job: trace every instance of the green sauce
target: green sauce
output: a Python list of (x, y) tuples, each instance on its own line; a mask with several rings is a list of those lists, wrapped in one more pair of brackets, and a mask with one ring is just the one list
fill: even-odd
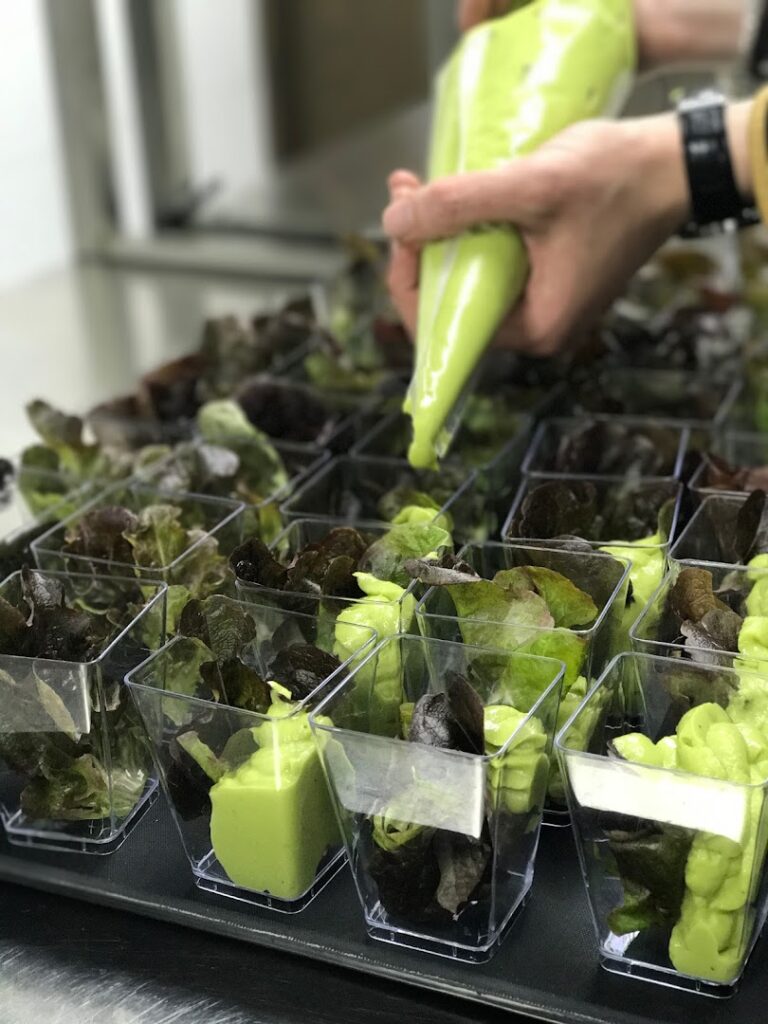
[(297, 898), (307, 891), (314, 881), (319, 863), (329, 849), (340, 843), (340, 836), (306, 711), (294, 711), (292, 705), (275, 696), (268, 715), (275, 720), (255, 726), (252, 731), (259, 746), (252, 756), (235, 770), (226, 774), (211, 789), (211, 837), (214, 854), (233, 884), (288, 900)]
[[(530, 153), (570, 124), (614, 110), (628, 85), (635, 58), (633, 19), (630, 0), (534, 0), (505, 17), (491, 20), (466, 34), (439, 76), (429, 167), (429, 178), (498, 167), (513, 157)], [(497, 328), (521, 294), (528, 272), (525, 249), (518, 233), (509, 227), (489, 226), (425, 246), (422, 257), (414, 375), (404, 408), (413, 419), (413, 438), (408, 458), (415, 467), (433, 467), (444, 441), (445, 423)]]

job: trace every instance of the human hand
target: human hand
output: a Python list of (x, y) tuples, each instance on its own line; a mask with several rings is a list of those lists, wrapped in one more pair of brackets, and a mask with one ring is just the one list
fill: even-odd
[(465, 32), (484, 21), (506, 13), (512, 6), (511, 0), (459, 0), (457, 14), (458, 25), (461, 31)]
[[(393, 249), (388, 280), (392, 298), (409, 330), (414, 333), (417, 315), (419, 251), (424, 242), (453, 235), (477, 224), (507, 222), (516, 226), (525, 244), (531, 269), (524, 295), (500, 329), (497, 343), (539, 356), (552, 355), (586, 332), (644, 262), (685, 220), (689, 205), (688, 187), (676, 116), (667, 114), (650, 118), (583, 122), (566, 130), (530, 156), (518, 158), (497, 169), (453, 176), (424, 185), (408, 171), (396, 171), (389, 179), (392, 201), (383, 216), (383, 227), (392, 239)], [(749, 162), (747, 154), (748, 102), (729, 107), (728, 128), (736, 179), (746, 195), (749, 191)]]
[(740, 54), (750, 33), (754, 0), (633, 0), (636, 22), (639, 60), (642, 67), (650, 68), (676, 62), (735, 58)]
[[(673, 62), (735, 58), (741, 52), (752, 21), (752, 10), (755, 0), (633, 0), (637, 31), (639, 62), (642, 67), (649, 68)], [(466, 31), (484, 21), (507, 12), (513, 5), (511, 0), (459, 0), (457, 15), (460, 31)]]

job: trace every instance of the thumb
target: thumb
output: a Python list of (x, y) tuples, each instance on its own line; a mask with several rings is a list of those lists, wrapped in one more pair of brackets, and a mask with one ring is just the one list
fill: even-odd
[(493, 11), (493, 5), (492, 0), (459, 0), (457, 18), (460, 31), (465, 32), (481, 22), (489, 18)]
[(533, 226), (540, 216), (546, 197), (543, 193), (539, 162), (536, 156), (517, 159), (498, 169), (467, 173), (440, 179), (420, 187), (396, 191), (383, 216), (383, 226), (386, 233), (404, 243), (411, 245), (454, 235), (472, 226), (490, 222), (512, 222), (521, 227)]

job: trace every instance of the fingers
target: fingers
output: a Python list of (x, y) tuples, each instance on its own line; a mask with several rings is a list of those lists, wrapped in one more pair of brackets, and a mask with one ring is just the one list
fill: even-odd
[(458, 24), (461, 32), (465, 32), (472, 28), (476, 25), (489, 18), (492, 14), (494, 5), (492, 0), (459, 0), (458, 10), (457, 14)]
[(515, 160), (501, 168), (447, 177), (422, 186), (401, 191), (383, 213), (383, 226), (387, 234), (405, 244), (416, 245), (435, 239), (452, 236), (474, 225), (491, 222), (511, 222), (521, 227), (533, 226), (557, 191), (557, 184), (550, 173), (551, 161), (528, 157)]
[(421, 185), (421, 181), (417, 175), (408, 170), (403, 169), (399, 169), (392, 172), (388, 178), (388, 185), (390, 197), (393, 200), (407, 194), (411, 191), (416, 189)]
[[(392, 301), (411, 335), (415, 332), (418, 302), (419, 249), (392, 241), (387, 282)], [(409, 196), (422, 185), (418, 176), (409, 171), (400, 169), (393, 172), (388, 179), (390, 198), (394, 201)]]
[(392, 242), (387, 282), (392, 300), (409, 333), (413, 336), (416, 328), (418, 303), (419, 250), (407, 247), (397, 242)]

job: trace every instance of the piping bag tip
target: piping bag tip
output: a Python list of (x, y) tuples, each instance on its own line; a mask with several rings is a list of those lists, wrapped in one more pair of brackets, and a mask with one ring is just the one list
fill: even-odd
[(408, 450), (408, 461), (414, 469), (434, 470), (439, 468), (437, 454), (433, 445), (430, 440), (420, 440), (414, 439), (411, 444)]

